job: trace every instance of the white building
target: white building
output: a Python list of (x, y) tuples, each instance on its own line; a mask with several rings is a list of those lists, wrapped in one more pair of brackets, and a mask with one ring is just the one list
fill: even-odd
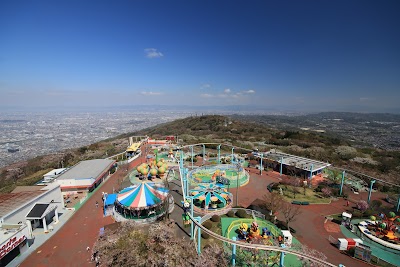
[(0, 266), (5, 266), (14, 259), (14, 258), (23, 253), (29, 248), (29, 244), (28, 239), (31, 238), (29, 234), (28, 226), (25, 224), (2, 224), (0, 227)]
[(59, 213), (64, 207), (64, 201), (61, 192), (60, 186), (56, 183), (52, 183), (44, 187), (38, 186), (22, 187), (21, 191), (16, 190), (12, 193), (0, 195), (0, 266), (4, 266), (21, 253), (27, 249), (29, 239), (32, 243), (32, 231), (37, 228), (43, 228), (44, 233), (48, 231), (48, 225), (53, 221), (57, 221)]
[(66, 170), (66, 168), (60, 168), (58, 169), (54, 169), (51, 171), (43, 175), (44, 180), (45, 182), (49, 182), (55, 179), (55, 178)]
[(58, 184), (59, 184), (64, 195), (73, 194), (79, 191), (91, 191), (95, 189), (110, 173), (111, 169), (115, 167), (115, 161), (107, 159), (96, 159), (90, 160), (82, 161), (72, 167), (60, 175), (57, 179)]

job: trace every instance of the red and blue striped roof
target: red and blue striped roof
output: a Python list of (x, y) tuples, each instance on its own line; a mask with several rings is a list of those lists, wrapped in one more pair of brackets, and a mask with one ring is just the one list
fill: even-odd
[(136, 185), (123, 189), (117, 196), (117, 201), (122, 205), (133, 209), (137, 209), (149, 207), (156, 205), (161, 202), (167, 197), (169, 190), (157, 184), (153, 183), (143, 183)]

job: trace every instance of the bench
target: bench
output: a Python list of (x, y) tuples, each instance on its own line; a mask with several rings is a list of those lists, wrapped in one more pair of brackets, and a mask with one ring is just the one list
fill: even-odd
[(302, 205), (302, 202), (300, 201), (293, 201), (290, 203), (297, 205)]

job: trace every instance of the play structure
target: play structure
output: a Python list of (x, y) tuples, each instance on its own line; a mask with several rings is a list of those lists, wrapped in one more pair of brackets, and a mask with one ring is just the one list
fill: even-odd
[(137, 172), (141, 175), (140, 179), (146, 179), (151, 180), (157, 178), (164, 178), (165, 173), (168, 171), (168, 165), (163, 158), (157, 160), (157, 158), (149, 158), (147, 163), (143, 163), (136, 168)]
[[(283, 245), (284, 239), (283, 232), (273, 224), (270, 222), (259, 218), (255, 219), (245, 218), (241, 219), (233, 218), (223, 218), (224, 224), (229, 223), (229, 225), (225, 232), (225, 236), (229, 238), (235, 237), (239, 240), (251, 243), (259, 244), (272, 245), (277, 245), (280, 241)], [(291, 246), (292, 238), (286, 240), (288, 246)]]
[(167, 212), (165, 202), (168, 201), (168, 196), (169, 190), (159, 184), (153, 183), (147, 183), (143, 182), (143, 183), (132, 186), (124, 189), (119, 192), (116, 197), (114, 204), (116, 212), (126, 219), (130, 219), (139, 220), (147, 219), (151, 217), (159, 217), (163, 215)]
[(203, 214), (211, 212), (219, 211), (225, 209), (230, 208), (232, 204), (232, 194), (225, 189), (223, 185), (218, 185), (214, 183), (211, 183), (207, 185), (199, 185), (195, 188), (189, 191), (189, 194), (192, 196), (193, 200), (194, 209), (199, 213)]
[(387, 247), (394, 248), (392, 249), (400, 250), (400, 216), (398, 216), (393, 212), (389, 212), (387, 215), (382, 213), (376, 216), (371, 216), (370, 219), (359, 223), (358, 226), (361, 232), (372, 240), (381, 244)]
[[(400, 216), (395, 216), (397, 215), (393, 212), (389, 212), (389, 214), (388, 215), (384, 214), (383, 213), (378, 216), (372, 216), (370, 217), (371, 221), (375, 222), (374, 224), (370, 224), (370, 226), (366, 228), (374, 231), (376, 236), (377, 236), (385, 240), (393, 241), (396, 243), (400, 244), (399, 238), (400, 236), (399, 232), (400, 228)], [(379, 218), (378, 220), (376, 219)]]
[(225, 180), (229, 181), (229, 187), (236, 187), (237, 185), (242, 186), (246, 185), (249, 181), (249, 174), (241, 167), (238, 169), (237, 165), (227, 164), (220, 164), (218, 165), (213, 165), (205, 166), (189, 171), (188, 176), (189, 183), (193, 185), (217, 182), (218, 178), (222, 178)]

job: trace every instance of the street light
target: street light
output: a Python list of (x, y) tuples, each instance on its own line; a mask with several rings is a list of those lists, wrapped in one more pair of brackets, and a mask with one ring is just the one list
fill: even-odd
[(241, 167), (240, 163), (237, 163), (237, 179), (236, 183), (237, 181), (236, 194), (236, 206), (238, 206), (238, 196), (239, 180), (239, 171)]

